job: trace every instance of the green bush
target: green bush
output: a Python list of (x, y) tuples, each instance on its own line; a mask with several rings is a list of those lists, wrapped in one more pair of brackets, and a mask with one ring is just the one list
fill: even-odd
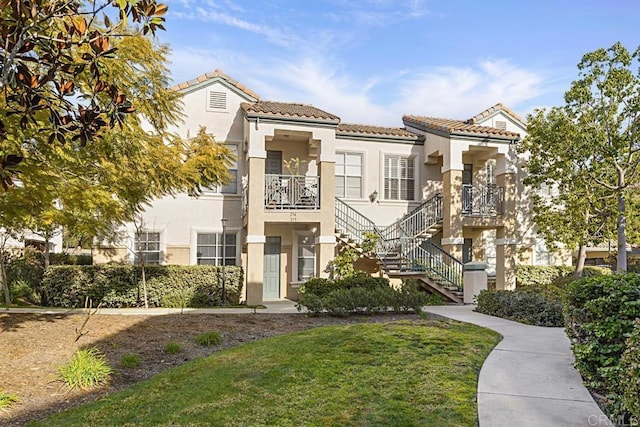
[(141, 362), (141, 357), (135, 354), (126, 354), (121, 357), (120, 365), (124, 368), (133, 368), (138, 367)]
[[(44, 255), (42, 252), (30, 247), (26, 247), (19, 254), (5, 254), (5, 260), (7, 279), (11, 293), (11, 300), (19, 303), (38, 304), (47, 305), (46, 297), (43, 293), (42, 283), (44, 272)], [(88, 265), (92, 264), (92, 257), (89, 255), (72, 255), (61, 253), (50, 253), (50, 265)]]
[(477, 297), (477, 304), (476, 311), (481, 313), (516, 321), (522, 323), (540, 326), (560, 327), (564, 325), (563, 316), (562, 305), (558, 302), (539, 294), (519, 291), (497, 290), (489, 291), (484, 289)]
[(636, 420), (640, 420), (640, 317), (635, 322), (634, 330), (626, 341), (626, 349), (622, 355), (621, 364), (622, 375), (621, 378), (621, 384), (623, 391), (623, 403), (625, 408)]
[[(50, 305), (61, 307), (83, 307), (86, 297), (90, 297), (95, 307), (99, 302), (104, 307), (137, 307), (143, 305), (143, 295), (140, 267), (131, 265), (98, 265), (94, 266), (61, 266), (51, 267), (45, 272), (43, 286)], [(222, 269), (218, 266), (171, 266), (145, 266), (149, 307), (199, 307), (220, 305), (222, 292)], [(228, 302), (238, 304), (242, 292), (243, 270), (238, 266), (226, 266), (226, 290)]]
[(86, 389), (107, 383), (113, 371), (106, 360), (105, 356), (96, 348), (79, 349), (74, 355), (70, 363), (59, 368), (59, 374), (63, 382), (71, 389), (76, 388)]
[(168, 342), (164, 349), (164, 352), (168, 354), (176, 354), (182, 351), (182, 347), (179, 343), (173, 342)]
[(634, 322), (640, 315), (640, 276), (633, 274), (620, 275), (593, 277), (573, 282), (569, 285), (565, 305), (565, 319), (567, 335), (572, 339), (576, 365), (586, 383), (601, 394), (606, 396), (608, 413), (618, 416), (627, 416), (622, 397), (624, 393), (622, 379), (629, 374), (621, 366), (621, 359), (627, 345), (626, 340), (634, 330)]
[[(516, 287), (521, 287), (549, 285), (567, 280), (573, 280), (573, 274), (576, 267), (568, 266), (546, 266), (524, 265), (518, 265), (516, 271)], [(603, 275), (611, 275), (610, 269), (601, 267), (585, 266), (583, 270), (583, 277), (591, 277)]]
[(197, 344), (204, 346), (220, 345), (222, 342), (222, 338), (219, 332), (215, 331), (210, 331), (199, 334), (194, 338)]
[(385, 278), (361, 276), (356, 276), (337, 280), (314, 278), (306, 282), (301, 289), (301, 296), (297, 305), (298, 310), (305, 308), (312, 314), (317, 314), (325, 312), (335, 316), (344, 316), (354, 313), (372, 314), (386, 312), (391, 308), (395, 312), (420, 312), (422, 306), (433, 303), (433, 299), (419, 290), (415, 282), (407, 282), (399, 289), (394, 289)]

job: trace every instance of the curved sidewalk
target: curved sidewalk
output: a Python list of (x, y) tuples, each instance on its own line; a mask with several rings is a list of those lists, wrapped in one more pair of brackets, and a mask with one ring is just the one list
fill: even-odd
[(532, 326), (474, 312), (474, 306), (427, 306), (424, 311), (449, 318), (474, 324), (494, 330), (502, 335), (503, 339), (490, 354), (481, 368), (478, 384), (478, 407), (480, 427), (527, 427), (608, 426), (612, 425), (584, 387), (580, 375), (573, 366), (574, 360), (569, 341), (562, 328), (552, 328)]

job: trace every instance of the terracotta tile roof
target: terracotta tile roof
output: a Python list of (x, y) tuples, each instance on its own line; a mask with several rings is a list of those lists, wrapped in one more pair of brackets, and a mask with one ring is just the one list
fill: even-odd
[(477, 123), (488, 117), (498, 111), (502, 111), (510, 115), (522, 123), (524, 123), (523, 119), (517, 114), (502, 104), (498, 102), (497, 104), (487, 109), (476, 115), (467, 121), (473, 124)]
[(298, 118), (304, 118), (315, 119), (339, 123), (340, 119), (339, 117), (310, 105), (294, 103), (289, 103), (265, 101), (261, 101), (254, 103), (242, 103), (241, 105), (245, 113), (252, 113), (261, 115)]
[(394, 136), (419, 139), (421, 136), (403, 128), (393, 127), (384, 127), (358, 124), (340, 123), (337, 128), (337, 133), (348, 134), (371, 135)]
[(443, 132), (450, 134), (460, 134), (473, 136), (492, 137), (517, 139), (521, 136), (518, 133), (486, 126), (479, 126), (469, 122), (470, 120), (466, 121), (410, 115), (406, 115), (402, 117), (404, 123), (419, 128), (425, 129), (430, 129)]
[(215, 71), (210, 73), (206, 73), (200, 76), (195, 79), (184, 82), (174, 86), (170, 88), (177, 91), (186, 89), (197, 85), (210, 79), (219, 78), (227, 82), (227, 83), (253, 98), (259, 100), (260, 96), (242, 84), (222, 72), (220, 69), (216, 69)]

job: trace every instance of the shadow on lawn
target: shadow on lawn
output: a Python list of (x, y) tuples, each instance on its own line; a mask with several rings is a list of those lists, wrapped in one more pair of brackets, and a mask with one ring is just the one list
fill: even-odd
[[(13, 314), (0, 316), (2, 327), (20, 334), (28, 332), (20, 326), (35, 321), (48, 324), (36, 324), (40, 331), (43, 346), (62, 347), (64, 351), (50, 359), (48, 368), (53, 371), (59, 366), (70, 361), (73, 353), (78, 349), (95, 346), (103, 353), (115, 372), (109, 386), (87, 391), (68, 391), (60, 381), (31, 383), (28, 397), (21, 397), (22, 404), (17, 405), (11, 414), (0, 414), (0, 423), (11, 425), (22, 425), (29, 420), (41, 420), (55, 412), (95, 400), (106, 394), (118, 391), (168, 369), (181, 365), (191, 360), (210, 355), (223, 349), (266, 337), (294, 332), (319, 326), (403, 319), (418, 319), (416, 315), (355, 316), (347, 318), (322, 317), (310, 317), (303, 314), (274, 314), (250, 312), (246, 314), (175, 314), (151, 316), (92, 315), (85, 327), (86, 333), (76, 343), (74, 330), (86, 315), (80, 314)], [(218, 331), (224, 340), (220, 346), (204, 347), (195, 342), (196, 335), (210, 331)], [(127, 369), (120, 367), (122, 356), (136, 354), (141, 361), (139, 366)], [(165, 349), (169, 342), (179, 344), (182, 350), (175, 354), (166, 354)], [(3, 381), (5, 390), (13, 392), (10, 381)], [(56, 325), (56, 332), (47, 334), (47, 325)], [(17, 367), (29, 376), (30, 366)], [(56, 395), (51, 393), (52, 388), (60, 392)]]

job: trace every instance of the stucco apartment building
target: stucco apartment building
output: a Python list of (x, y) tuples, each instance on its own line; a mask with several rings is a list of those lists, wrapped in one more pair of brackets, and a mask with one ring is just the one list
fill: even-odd
[[(343, 123), (337, 116), (310, 105), (263, 101), (257, 94), (218, 70), (176, 86), (183, 95), (185, 122), (176, 132), (184, 136), (195, 135), (201, 125), (238, 157), (231, 170), (234, 180), (225, 186), (209, 189), (196, 198), (186, 194), (155, 200), (144, 214), (145, 232), (137, 236), (131, 228), (130, 235), (143, 250), (147, 262), (165, 264), (213, 264), (242, 265), (245, 270), (245, 300), (250, 303), (296, 297), (298, 286), (311, 276), (327, 276), (326, 268), (342, 244), (358, 247), (366, 231), (378, 235), (377, 256), (363, 260), (363, 265), (373, 273), (394, 277), (415, 276), (426, 287), (455, 300), (461, 288), (462, 264), (471, 261), (487, 262), (499, 288), (514, 288), (516, 263), (557, 264), (569, 261), (547, 251), (542, 241), (536, 239), (529, 215), (531, 198), (521, 183), (521, 165), (514, 148), (527, 132), (522, 119), (500, 103), (465, 121), (405, 115), (403, 129)], [(94, 251), (94, 263), (133, 261), (132, 252), (121, 247), (106, 251)]]

